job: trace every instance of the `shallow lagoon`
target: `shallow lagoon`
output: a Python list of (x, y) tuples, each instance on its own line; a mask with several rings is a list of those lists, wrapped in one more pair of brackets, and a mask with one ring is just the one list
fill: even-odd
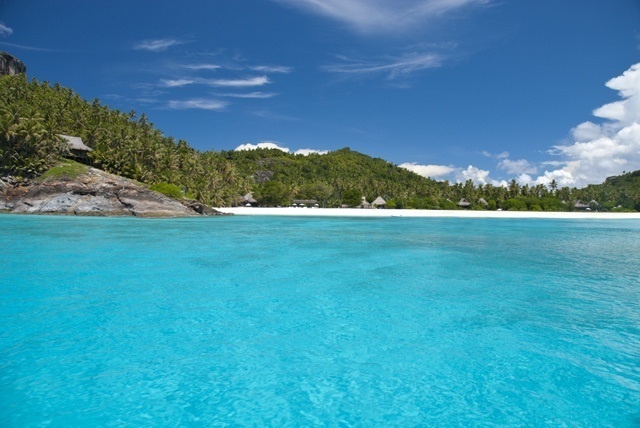
[(640, 221), (407, 218), (376, 219), (251, 217), (158, 220), (12, 216), (0, 216), (0, 303), (0, 426), (469, 426), (488, 425), (541, 426), (638, 426), (640, 417)]

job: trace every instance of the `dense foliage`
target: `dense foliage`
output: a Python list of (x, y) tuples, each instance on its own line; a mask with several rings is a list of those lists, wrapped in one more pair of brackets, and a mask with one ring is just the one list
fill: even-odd
[(165, 136), (149, 122), (144, 114), (139, 116), (134, 112), (125, 113), (110, 109), (96, 100), (88, 103), (71, 90), (56, 84), (52, 86), (45, 82), (28, 81), (24, 75), (0, 76), (0, 172), (26, 177), (35, 176), (45, 171), (66, 153), (68, 146), (61, 142), (60, 134), (79, 136), (93, 151), (89, 154), (93, 165), (109, 172), (151, 184), (165, 183), (178, 186), (186, 196), (194, 197), (204, 203), (214, 205), (230, 204), (250, 188), (250, 183), (238, 175), (233, 164), (216, 152), (200, 152), (192, 148), (184, 141), (175, 142), (173, 138)]
[(454, 184), (428, 179), (381, 159), (368, 156), (346, 148), (325, 154), (295, 155), (278, 150), (261, 149), (250, 151), (199, 152), (183, 141), (164, 136), (143, 114), (139, 116), (133, 111), (126, 113), (110, 109), (96, 100), (88, 103), (70, 89), (26, 79), (24, 75), (0, 76), (0, 173), (26, 177), (39, 176), (68, 154), (68, 145), (58, 136), (62, 134), (78, 136), (91, 148), (90, 161), (95, 167), (145, 183), (166, 194), (194, 198), (205, 204), (222, 206), (240, 203), (240, 196), (252, 191), (254, 197), (260, 204), (269, 206), (288, 205), (292, 199), (316, 200), (322, 206), (357, 205), (363, 196), (370, 202), (379, 196), (387, 200), (387, 208), (458, 209), (458, 201), (464, 198), (468, 203), (468, 209), (487, 209), (565, 211), (579, 209), (610, 210), (640, 210), (640, 171), (609, 178), (602, 184), (589, 186), (583, 189), (559, 188), (554, 181), (548, 186), (521, 186), (514, 179), (505, 187), (488, 185), (478, 186), (471, 181)]

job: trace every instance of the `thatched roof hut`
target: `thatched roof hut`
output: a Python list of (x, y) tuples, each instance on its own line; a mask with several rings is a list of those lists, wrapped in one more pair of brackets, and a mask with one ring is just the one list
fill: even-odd
[(480, 198), (477, 202), (485, 206), (489, 205), (488, 204), (488, 203), (484, 198)]
[(464, 198), (463, 198), (458, 201), (457, 205), (462, 208), (469, 208), (469, 207), (471, 204)]
[(371, 204), (367, 201), (365, 196), (362, 196), (362, 199), (360, 203), (356, 208), (367, 209), (371, 208)]
[(574, 205), (575, 208), (578, 209), (583, 209), (585, 210), (590, 208), (590, 205), (586, 204), (585, 204), (580, 200), (578, 200)]
[(85, 145), (80, 137), (71, 136), (60, 134), (59, 136), (67, 143), (69, 151), (70, 157), (74, 158), (78, 160), (84, 161), (88, 160), (88, 153), (94, 150)]
[(248, 193), (242, 197), (241, 201), (241, 205), (248, 206), (258, 206), (258, 202), (253, 196), (252, 192)]
[(372, 206), (376, 208), (381, 208), (379, 207), (385, 208), (386, 206), (386, 202), (382, 197), (378, 196), (371, 204)]

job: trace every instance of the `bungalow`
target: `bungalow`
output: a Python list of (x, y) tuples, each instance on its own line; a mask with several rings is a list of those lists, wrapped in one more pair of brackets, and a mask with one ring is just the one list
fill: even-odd
[(386, 208), (386, 202), (382, 197), (378, 196), (371, 204), (374, 208)]
[(371, 208), (371, 204), (367, 202), (366, 197), (362, 195), (362, 199), (360, 203), (356, 208), (367, 209)]
[(70, 136), (61, 134), (59, 135), (63, 141), (67, 143), (69, 153), (68, 156), (69, 157), (83, 163), (89, 163), (89, 152), (93, 151), (91, 148), (85, 145), (80, 137)]
[(251, 207), (255, 207), (258, 206), (258, 201), (254, 199), (252, 192), (250, 192), (245, 195), (239, 199), (239, 204), (243, 206)]
[(586, 204), (585, 204), (580, 200), (579, 200), (574, 204), (574, 208), (583, 210), (587, 210), (590, 209), (590, 205)]
[(463, 208), (469, 208), (471, 204), (464, 198), (461, 198), (457, 204), (458, 207)]

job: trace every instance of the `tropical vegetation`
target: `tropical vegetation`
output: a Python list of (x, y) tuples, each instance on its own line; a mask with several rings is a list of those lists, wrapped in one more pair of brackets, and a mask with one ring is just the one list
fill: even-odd
[(560, 188), (554, 181), (549, 185), (521, 185), (513, 179), (507, 186), (477, 185), (470, 180), (453, 184), (423, 177), (382, 159), (373, 157), (345, 148), (325, 154), (296, 155), (273, 149), (260, 149), (248, 151), (200, 151), (193, 148), (185, 141), (166, 136), (150, 122), (146, 115), (111, 109), (98, 100), (86, 101), (70, 89), (34, 79), (30, 81), (23, 75), (0, 76), (0, 174), (33, 178), (44, 174), (69, 174), (79, 169), (68, 162), (60, 164), (61, 160), (70, 157), (69, 146), (60, 135), (79, 136), (90, 149), (89, 162), (94, 167), (148, 184), (151, 188), (176, 198), (187, 197), (212, 206), (227, 206), (242, 203), (242, 196), (250, 192), (259, 204), (267, 206), (289, 205), (293, 199), (315, 200), (322, 207), (358, 206), (363, 197), (370, 202), (379, 196), (385, 199), (387, 208), (444, 209), (522, 210), (565, 211), (579, 209), (640, 211), (640, 171), (626, 173), (621, 176), (608, 178), (604, 183), (580, 189), (566, 187)]

